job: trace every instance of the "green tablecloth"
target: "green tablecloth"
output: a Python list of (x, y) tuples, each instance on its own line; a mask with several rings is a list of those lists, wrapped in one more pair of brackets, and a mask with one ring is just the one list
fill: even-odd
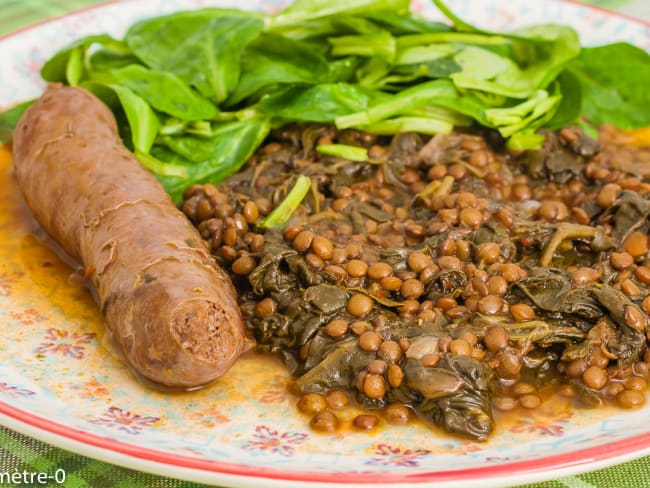
[[(98, 461), (54, 447), (0, 426), (0, 472), (10, 472), (47, 473), (53, 476), (57, 469), (65, 469), (66, 479), (64, 486), (77, 488), (87, 487), (92, 488), (115, 487), (180, 488), (201, 487), (201, 485), (134, 471)], [(650, 487), (650, 456), (610, 468), (548, 482), (529, 485), (520, 488), (638, 488)], [(0, 0), (0, 36), (41, 20), (101, 2), (97, 0)], [(650, 0), (582, 0), (595, 5), (618, 10), (627, 14), (650, 20)]]

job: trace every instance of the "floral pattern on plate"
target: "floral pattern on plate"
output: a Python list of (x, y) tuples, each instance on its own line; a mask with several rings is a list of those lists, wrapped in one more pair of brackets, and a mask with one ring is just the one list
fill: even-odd
[[(522, 409), (500, 420), (496, 434), (485, 444), (453, 438), (417, 422), (404, 426), (386, 426), (372, 433), (360, 432), (351, 427), (352, 413), (342, 416), (343, 429), (328, 435), (310, 431), (307, 417), (294, 408), (297, 399), (288, 392), (289, 377), (277, 359), (248, 355), (214, 385), (198, 392), (170, 394), (146, 389), (105, 346), (102, 319), (89, 292), (70, 274), (74, 272), (42, 244), (43, 237), (30, 218), (11, 180), (8, 153), (0, 150), (0, 184), (5, 191), (0, 218), (0, 319), (4, 327), (0, 340), (0, 422), (9, 418), (47, 431), (54, 424), (61, 436), (102, 447), (104, 459), (152, 471), (163, 465), (182, 468), (185, 478), (230, 485), (235, 475), (238, 486), (273, 486), (310, 483), (332, 486), (367, 483), (428, 484), (432, 486), (488, 486), (537, 480), (587, 469), (650, 452), (649, 407), (627, 413), (615, 410), (570, 410), (566, 400), (556, 398), (534, 413)], [(72, 40), (91, 33), (106, 32), (119, 37), (134, 20), (186, 8), (213, 5), (276, 11), (288, 3), (283, 0), (155, 0), (113, 2), (39, 25), (0, 40), (5, 70), (0, 71), (0, 108), (37, 96), (44, 86), (37, 73), (43, 61)], [(650, 27), (580, 5), (558, 1), (532, 2), (525, 0), (456, 0), (453, 8), (468, 21), (498, 30), (547, 21), (565, 22), (577, 28), (586, 44), (626, 40), (650, 50)], [(441, 18), (429, 1), (414, 0), (413, 9), (437, 19)]]

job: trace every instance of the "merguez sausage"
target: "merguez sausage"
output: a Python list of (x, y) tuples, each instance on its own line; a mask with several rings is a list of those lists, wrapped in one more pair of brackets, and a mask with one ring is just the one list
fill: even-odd
[(105, 322), (127, 361), (137, 372), (155, 383), (171, 387), (192, 388), (206, 384), (223, 374), (241, 353), (244, 342), (244, 327), (234, 288), (228, 278), (211, 257), (200, 235), (173, 203), (158, 181), (123, 145), (118, 134), (115, 120), (109, 109), (88, 91), (74, 87), (52, 86), (26, 112), (16, 128), (13, 147), (14, 169), (18, 184), (36, 219), (70, 256), (84, 266), (96, 291)]

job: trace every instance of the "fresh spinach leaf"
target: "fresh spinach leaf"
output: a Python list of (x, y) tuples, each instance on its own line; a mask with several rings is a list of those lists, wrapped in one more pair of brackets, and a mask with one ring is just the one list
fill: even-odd
[(546, 88), (559, 74), (580, 52), (580, 46), (577, 34), (572, 28), (553, 24), (549, 24), (518, 31), (521, 36), (529, 36), (533, 39), (537, 39), (543, 35), (546, 42), (538, 44), (537, 55), (527, 66), (521, 67), (514, 62), (508, 63), (508, 67), (489, 80), (473, 71), (467, 74), (463, 72), (452, 74), (451, 78), (459, 88), (478, 90), (512, 98), (524, 99), (534, 94), (537, 90)]
[(158, 132), (160, 124), (156, 115), (148, 104), (144, 100), (129, 89), (123, 86), (113, 84), (109, 86), (117, 94), (128, 120), (131, 128), (133, 145), (136, 150), (144, 153), (148, 153)]
[(122, 46), (121, 42), (114, 39), (110, 36), (106, 34), (95, 35), (87, 36), (76, 41), (58, 52), (52, 57), (46, 61), (40, 71), (41, 76), (44, 80), (53, 82), (56, 81), (65, 81), (69, 70), (68, 65), (69, 65), (71, 56), (78, 56), (77, 52), (85, 53), (90, 46), (95, 44), (112, 46), (116, 49)]
[(570, 70), (566, 70), (559, 74), (556, 84), (561, 97), (560, 102), (553, 116), (546, 125), (546, 128), (553, 129), (558, 129), (571, 124), (578, 120), (582, 112), (582, 104), (583, 92), (578, 77)]
[[(187, 168), (187, 179), (178, 177), (158, 175), (160, 180), (175, 201), (180, 201), (183, 191), (191, 181), (199, 183), (207, 181), (217, 183), (238, 170), (244, 164), (266, 137), (270, 130), (270, 124), (268, 119), (255, 118), (241, 121), (228, 122), (222, 125), (216, 136), (209, 138), (203, 138), (192, 136), (165, 137), (161, 139), (161, 143), (177, 155), (171, 158), (169, 151), (161, 150), (159, 146), (154, 146), (151, 152), (152, 156), (162, 161), (169, 161), (175, 164), (184, 164)], [(198, 155), (204, 157), (200, 161)]]
[(92, 72), (103, 72), (126, 67), (132, 65), (139, 65), (141, 64), (138, 58), (129, 51), (127, 52), (118, 52), (112, 49), (107, 49), (107, 48), (102, 47), (90, 53), (87, 61), (88, 69)]
[(650, 61), (650, 54), (644, 50), (626, 43), (616, 43), (609, 45), (583, 49), (578, 59), (573, 62), (569, 70), (579, 81), (583, 94), (582, 112), (589, 121), (595, 124), (610, 123), (620, 128), (631, 129), (646, 127), (650, 125)]
[(404, 13), (408, 11), (410, 2), (409, 0), (297, 0), (281, 12), (267, 19), (267, 27), (274, 28), (297, 23), (307, 20), (311, 20), (326, 17), (343, 14), (354, 15), (380, 11), (388, 11), (398, 13)]
[(330, 122), (337, 117), (366, 109), (369, 99), (365, 92), (354, 85), (345, 83), (334, 83), (332, 84), (322, 84), (311, 87), (294, 86), (274, 94), (263, 97), (259, 104), (260, 110), (269, 115), (289, 120), (321, 122)]
[(156, 70), (171, 72), (199, 90), (202, 95), (213, 99), (218, 103), (223, 102), (236, 86), (240, 75), (240, 59), (243, 51), (262, 31), (263, 21), (255, 17), (228, 15), (211, 11), (200, 11), (194, 15), (186, 13), (140, 22), (129, 29), (125, 38), (128, 45), (139, 58), (150, 67)]
[(151, 70), (139, 65), (132, 65), (111, 72), (114, 81), (120, 85), (130, 89), (149, 103), (155, 109), (186, 121), (209, 119), (216, 117), (219, 111), (214, 104), (194, 91), (178, 77), (172, 73), (160, 71)]
[(241, 77), (237, 86), (227, 101), (227, 105), (232, 105), (237, 103), (257, 92), (263, 87), (276, 84), (302, 83), (315, 84), (328, 80), (330, 68), (326, 59), (303, 42), (284, 37), (273, 33), (264, 33), (254, 42), (250, 46), (243, 55), (243, 67)]
[(331, 54), (334, 56), (348, 56), (350, 55), (368, 57), (378, 57), (386, 60), (390, 62), (394, 60), (396, 53), (396, 46), (395, 39), (387, 30), (373, 33), (361, 35), (332, 37), (327, 40), (332, 46)]
[(335, 119), (336, 125), (340, 129), (373, 124), (390, 117), (396, 115), (430, 104), (435, 104), (438, 98), (452, 98), (456, 96), (456, 91), (451, 83), (447, 80), (435, 80), (420, 84), (404, 90), (377, 104), (372, 105), (365, 111), (340, 116)]
[(159, 131), (160, 123), (156, 115), (147, 102), (128, 88), (116, 84), (92, 82), (85, 82), (82, 87), (89, 90), (116, 112), (118, 102), (128, 122), (128, 131), (120, 124), (120, 132), (123, 138), (128, 134), (130, 138), (129, 142), (134, 152), (148, 153)]
[(412, 13), (406, 13), (402, 14), (392, 11), (376, 11), (366, 13), (365, 16), (370, 19), (383, 28), (388, 30), (395, 35), (401, 35), (434, 32), (442, 32), (452, 30), (449, 25), (439, 22), (432, 21)]

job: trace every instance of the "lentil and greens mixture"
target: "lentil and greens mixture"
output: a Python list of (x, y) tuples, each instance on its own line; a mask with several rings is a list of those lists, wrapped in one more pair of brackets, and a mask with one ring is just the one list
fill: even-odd
[[(416, 416), (454, 433), (483, 441), (494, 429), (493, 409), (537, 408), (550, 390), (572, 397), (585, 407), (613, 403), (629, 409), (645, 403), (649, 359), (647, 329), (650, 306), (650, 268), (648, 232), (650, 228), (650, 151), (619, 144), (615, 131), (603, 128), (600, 145), (575, 126), (546, 132), (543, 148), (519, 152), (506, 149), (497, 132), (457, 132), (428, 136), (405, 132), (388, 138), (324, 125), (293, 125), (274, 132), (243, 170), (219, 185), (193, 185), (185, 191), (182, 207), (233, 279), (248, 329), (259, 350), (280, 354), (294, 378), (300, 409), (313, 415), (312, 428), (327, 431), (337, 429), (337, 409), (354, 403), (367, 412), (353, 421), (360, 429), (372, 429), (382, 417), (396, 424)], [(310, 188), (282, 230), (262, 225), (266, 217), (287, 198), (299, 178), (309, 178)], [(357, 161), (320, 153), (316, 147), (342, 144), (367, 149), (367, 161)]]

